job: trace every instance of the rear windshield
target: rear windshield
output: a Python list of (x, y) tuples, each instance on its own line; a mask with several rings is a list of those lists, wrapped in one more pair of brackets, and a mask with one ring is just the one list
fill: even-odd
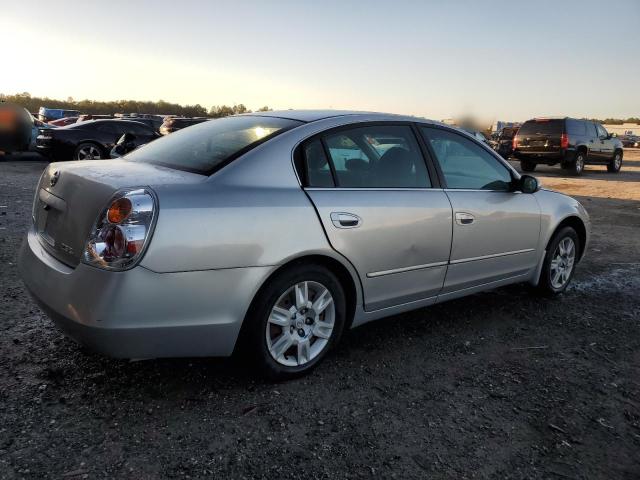
[(564, 132), (564, 119), (554, 119), (552, 120), (530, 120), (524, 123), (520, 128), (518, 132), (518, 136), (523, 136), (541, 134), (560, 134)]
[(209, 175), (227, 162), (251, 149), (260, 143), (283, 131), (296, 127), (303, 123), (294, 120), (270, 117), (250, 116), (238, 116), (206, 121), (175, 132), (154, 141), (126, 155), (127, 160), (156, 164), (180, 170)]

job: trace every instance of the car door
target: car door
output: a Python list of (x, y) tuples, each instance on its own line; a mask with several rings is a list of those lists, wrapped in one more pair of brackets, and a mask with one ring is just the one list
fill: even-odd
[(588, 160), (593, 161), (599, 161), (602, 155), (601, 150), (601, 143), (598, 137), (598, 131), (595, 123), (590, 121), (586, 121), (585, 124), (586, 124), (588, 153)]
[(306, 142), (302, 148), (304, 167), (305, 189), (316, 208), (332, 247), (352, 263), (359, 275), (364, 293), (364, 309), (369, 311), (416, 301), (428, 304), (435, 301), (443, 285), (450, 253), (452, 217), (451, 204), (442, 189), (435, 188), (415, 132), (410, 124), (363, 124), (326, 132)]
[(540, 232), (540, 208), (534, 195), (512, 191), (512, 174), (505, 164), (488, 149), (463, 134), (450, 129), (433, 126), (420, 129), (428, 146), (432, 151), (453, 210), (453, 233), (450, 263), (442, 292), (442, 300), (470, 289), (488, 284), (526, 278), (536, 268), (539, 256), (537, 251)]
[(600, 124), (595, 123), (598, 134), (598, 139), (600, 151), (598, 156), (600, 161), (606, 161), (610, 160), (613, 156), (614, 148), (614, 141), (610, 137), (608, 133), (604, 127)]

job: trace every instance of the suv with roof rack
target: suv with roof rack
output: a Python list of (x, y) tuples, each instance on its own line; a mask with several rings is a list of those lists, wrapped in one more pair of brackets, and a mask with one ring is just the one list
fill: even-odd
[(606, 165), (609, 172), (616, 173), (621, 169), (623, 154), (623, 146), (621, 141), (607, 132), (601, 124), (588, 120), (580, 120), (567, 117), (563, 118), (538, 118), (526, 121), (522, 126), (513, 140), (514, 156), (520, 161), (522, 170), (526, 172), (533, 172), (538, 164), (554, 165), (559, 163), (563, 169), (574, 175), (579, 175), (583, 172), (585, 164)]

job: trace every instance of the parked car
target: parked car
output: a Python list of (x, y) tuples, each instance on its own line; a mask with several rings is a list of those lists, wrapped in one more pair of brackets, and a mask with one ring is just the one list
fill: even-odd
[(81, 122), (91, 120), (107, 119), (111, 119), (115, 117), (113, 115), (105, 114), (83, 114), (78, 117), (77, 122)]
[[(47, 124), (52, 126), (59, 127), (66, 126), (77, 122), (80, 117), (64, 117), (57, 120), (53, 120), (45, 124)], [(40, 122), (44, 124), (46, 123), (42, 122)]]
[(516, 135), (520, 127), (504, 127), (499, 133), (495, 141), (494, 148), (498, 154), (504, 158), (504, 159), (508, 159), (513, 153), (513, 139)]
[(587, 247), (590, 226), (588, 215), (579, 202), (563, 194), (539, 189), (536, 178), (519, 174), (494, 151), (456, 128), (423, 119), (382, 114), (326, 111), (258, 112), (209, 121), (161, 138), (117, 160), (49, 165), (42, 174), (35, 198), (34, 219), (19, 255), (19, 269), (29, 291), (65, 334), (101, 353), (122, 358), (226, 356), (235, 351), (250, 356), (270, 378), (287, 378), (309, 372), (339, 340), (343, 331), (376, 319), (512, 283), (529, 282), (547, 294), (563, 293)]
[(121, 117), (124, 119), (139, 122), (144, 124), (148, 126), (154, 130), (154, 131), (158, 132), (163, 123), (163, 118), (139, 117)]
[(513, 144), (514, 156), (520, 160), (522, 170), (526, 172), (533, 172), (539, 163), (550, 165), (560, 164), (562, 168), (574, 175), (582, 174), (585, 164), (593, 164), (606, 165), (609, 172), (617, 173), (622, 166), (623, 154), (622, 142), (608, 133), (602, 125), (597, 122), (566, 118), (540, 118), (529, 120), (523, 124), (514, 139)]
[(51, 121), (56, 120), (67, 117), (78, 117), (80, 114), (80, 112), (76, 110), (56, 109), (52, 109), (44, 107), (40, 107), (38, 114), (38, 120), (47, 123)]
[(458, 127), (462, 130), (471, 135), (477, 140), (484, 143), (489, 146), (493, 147), (493, 145), (492, 140), (488, 139), (486, 135), (480, 131), (465, 127)]
[(46, 130), (58, 128), (54, 125), (48, 124), (41, 121), (31, 116), (32, 123), (31, 130), (31, 135), (29, 143), (27, 150), (34, 152), (38, 152), (37, 143), (37, 138), (40, 134), (41, 131)]
[(134, 141), (136, 146), (145, 144), (159, 137), (150, 127), (141, 123), (125, 120), (93, 120), (74, 124), (52, 130), (42, 130), (37, 138), (37, 150), (55, 161), (70, 160), (80, 160), (107, 159), (111, 150), (121, 136), (125, 133), (131, 133), (136, 136)]
[(168, 134), (189, 126), (204, 122), (211, 119), (204, 117), (189, 118), (177, 117), (167, 117), (159, 128), (159, 133), (163, 135), (167, 135)]
[(638, 145), (640, 141), (640, 136), (634, 135), (626, 135), (619, 137), (619, 138), (624, 148), (631, 148), (638, 147)]

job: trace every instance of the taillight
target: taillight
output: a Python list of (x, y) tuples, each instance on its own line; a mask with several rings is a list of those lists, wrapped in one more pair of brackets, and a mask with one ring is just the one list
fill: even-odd
[(157, 203), (155, 196), (150, 189), (144, 188), (139, 189), (119, 191), (111, 200), (106, 208), (100, 214), (89, 235), (83, 257), (84, 263), (111, 270), (125, 270), (131, 268), (140, 260), (149, 241), (156, 217)]
[(512, 140), (512, 149), (515, 150), (517, 149), (518, 145), (518, 137), (516, 136), (514, 136)]
[(566, 133), (564, 133), (561, 135), (561, 139), (560, 144), (561, 148), (568, 148), (569, 146), (569, 141), (568, 137)]

